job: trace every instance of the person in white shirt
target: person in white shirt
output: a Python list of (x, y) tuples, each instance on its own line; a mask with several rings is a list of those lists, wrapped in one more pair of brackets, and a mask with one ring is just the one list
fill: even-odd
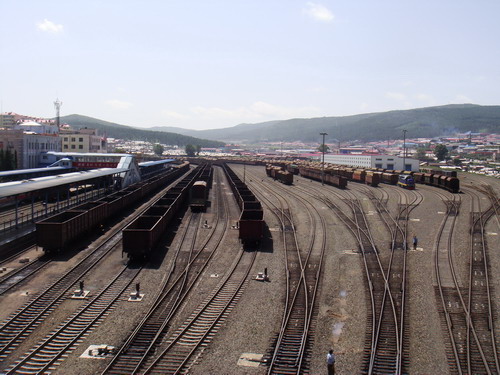
[(327, 363), (328, 375), (334, 375), (335, 373), (335, 356), (333, 352), (333, 350), (329, 350), (328, 354), (327, 355)]

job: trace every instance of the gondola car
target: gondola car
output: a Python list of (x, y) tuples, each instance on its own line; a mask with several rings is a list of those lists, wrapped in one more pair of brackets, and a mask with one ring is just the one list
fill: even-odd
[(207, 182), (203, 181), (196, 181), (191, 188), (190, 193), (190, 205), (191, 211), (196, 212), (203, 211), (206, 209), (207, 201), (207, 193), (208, 191), (207, 186)]

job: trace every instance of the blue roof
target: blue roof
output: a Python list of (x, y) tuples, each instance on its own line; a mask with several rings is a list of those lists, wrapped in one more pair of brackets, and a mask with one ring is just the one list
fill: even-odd
[(163, 160), (144, 162), (138, 163), (139, 167), (148, 167), (150, 166), (164, 164), (173, 162), (176, 159), (163, 159)]

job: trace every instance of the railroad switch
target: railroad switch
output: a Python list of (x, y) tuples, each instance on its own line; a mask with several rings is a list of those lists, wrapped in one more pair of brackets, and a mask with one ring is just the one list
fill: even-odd
[(82, 358), (103, 359), (116, 354), (116, 349), (114, 346), (104, 345), (90, 345), (84, 352), (80, 357)]
[(73, 294), (71, 298), (74, 299), (84, 299), (89, 293), (89, 291), (88, 290), (84, 290), (84, 282), (83, 280), (79, 282), (79, 288), (78, 290), (74, 290)]
[(128, 300), (130, 302), (138, 302), (143, 300), (144, 294), (142, 293), (140, 293), (140, 283), (136, 283), (136, 291), (131, 293), (130, 292), (130, 296)]
[(267, 268), (265, 268), (264, 272), (260, 272), (256, 275), (254, 279), (258, 281), (270, 281), (269, 278), (267, 271)]

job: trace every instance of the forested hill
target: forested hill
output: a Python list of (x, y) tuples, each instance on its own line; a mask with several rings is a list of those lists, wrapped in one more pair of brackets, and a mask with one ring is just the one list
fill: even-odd
[(94, 128), (106, 133), (108, 137), (130, 140), (138, 140), (155, 143), (160, 143), (168, 145), (176, 145), (182, 147), (188, 144), (199, 145), (202, 147), (222, 147), (226, 143), (214, 140), (201, 139), (185, 135), (175, 133), (142, 129), (109, 122), (81, 115), (74, 114), (61, 117), (61, 123), (67, 123), (75, 128)]
[(457, 132), (479, 132), (500, 133), (500, 106), (483, 106), (468, 104), (462, 105), (450, 105), (407, 110), (403, 110), (338, 117), (327, 117), (304, 119), (294, 119), (253, 124), (242, 124), (237, 126), (221, 129), (194, 131), (190, 130), (188, 134), (203, 138), (230, 141), (237, 141), (256, 142), (265, 140), (272, 141), (318, 141), (320, 131), (328, 133), (327, 141), (337, 139), (344, 141), (358, 140), (363, 141), (372, 141), (394, 139), (402, 139), (402, 129), (407, 130), (407, 137), (434, 137), (453, 134)]

